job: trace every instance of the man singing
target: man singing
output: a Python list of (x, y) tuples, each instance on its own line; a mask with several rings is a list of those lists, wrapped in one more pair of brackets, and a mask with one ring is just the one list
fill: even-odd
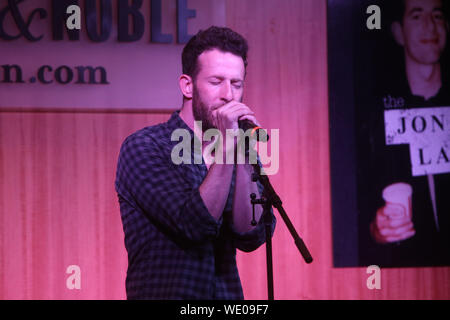
[[(262, 186), (251, 181), (252, 165), (247, 162), (242, 164), (219, 161), (209, 163), (194, 161), (177, 165), (171, 160), (171, 152), (178, 141), (170, 141), (175, 129), (184, 129), (190, 132), (193, 145), (196, 138), (202, 141), (202, 151), (212, 142), (202, 140), (194, 128), (194, 121), (201, 121), (203, 131), (213, 128), (218, 130), (225, 138), (227, 130), (238, 128), (238, 120), (246, 119), (258, 123), (252, 110), (242, 102), (247, 62), (248, 45), (244, 38), (229, 28), (210, 27), (191, 38), (183, 50), (182, 57), (183, 74), (179, 78), (179, 86), (184, 99), (181, 110), (174, 112), (167, 122), (141, 129), (127, 138), (122, 145), (119, 158), (115, 185), (119, 200), (129, 264), (127, 272), (126, 287), (128, 299), (244, 299), (236, 262), (236, 248), (246, 252), (254, 251), (265, 242), (265, 231), (261, 206), (255, 206), (256, 227), (252, 225), (252, 206), (250, 202), (250, 193), (261, 196)], [(236, 144), (229, 144), (223, 139), (223, 158), (231, 148), (236, 150)], [(275, 227), (275, 219), (272, 214), (272, 234)]]

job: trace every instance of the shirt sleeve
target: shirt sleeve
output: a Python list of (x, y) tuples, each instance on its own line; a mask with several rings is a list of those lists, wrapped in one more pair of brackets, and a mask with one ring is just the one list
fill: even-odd
[(187, 182), (181, 173), (170, 160), (170, 156), (165, 156), (157, 145), (148, 134), (128, 137), (122, 146), (119, 157), (116, 181), (116, 189), (119, 195), (137, 208), (149, 219), (169, 232), (185, 240), (199, 243), (218, 237), (221, 222), (211, 216), (200, 195), (198, 187), (194, 187)]
[[(231, 232), (233, 241), (235, 247), (242, 251), (247, 252), (251, 252), (257, 249), (266, 242), (266, 230), (265, 223), (263, 215), (255, 228), (248, 232), (242, 233), (236, 231), (232, 223), (228, 226)], [(273, 214), (273, 210), (271, 208), (270, 212), (271, 218), (271, 236), (272, 238), (275, 229), (276, 223), (276, 219)]]

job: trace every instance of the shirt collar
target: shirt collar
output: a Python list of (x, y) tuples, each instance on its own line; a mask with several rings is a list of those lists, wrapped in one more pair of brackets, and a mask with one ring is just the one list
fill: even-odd
[(201, 147), (201, 144), (199, 140), (192, 129), (189, 127), (179, 115), (181, 110), (174, 111), (167, 123), (169, 131), (172, 132), (177, 129), (183, 129), (188, 130), (189, 133), (191, 138), (191, 152), (192, 156), (191, 160), (194, 161), (194, 157), (201, 157), (202, 161), (202, 167), (205, 166), (204, 167), (206, 171), (206, 166), (204, 165), (201, 151), (200, 149), (200, 154), (196, 154), (195, 143), (195, 141), (199, 142)]
[(186, 129), (192, 134), (193, 134), (193, 130), (183, 121), (179, 114), (181, 110), (175, 110), (177, 111), (173, 112), (169, 120), (168, 119), (168, 124), (171, 130), (172, 129), (176, 129), (181, 128)]

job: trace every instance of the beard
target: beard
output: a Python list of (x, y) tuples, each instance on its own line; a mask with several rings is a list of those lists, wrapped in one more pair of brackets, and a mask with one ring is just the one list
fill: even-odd
[(208, 106), (202, 99), (199, 92), (194, 83), (193, 90), (193, 95), (192, 100), (194, 120), (197, 121), (201, 121), (202, 123), (202, 131), (205, 131), (209, 129), (215, 128), (210, 110)]
[[(204, 132), (209, 129), (215, 128), (216, 130), (217, 126), (213, 123), (215, 123), (214, 119), (210, 110), (212, 106), (208, 106), (202, 99), (201, 95), (194, 82), (193, 89), (192, 106), (193, 110), (194, 120), (202, 122), (202, 131)], [(242, 95), (238, 101), (241, 102), (244, 100)], [(223, 102), (222, 106), (226, 104), (226, 102)]]

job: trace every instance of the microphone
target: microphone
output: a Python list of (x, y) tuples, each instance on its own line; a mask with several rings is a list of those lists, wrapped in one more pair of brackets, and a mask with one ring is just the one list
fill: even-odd
[(247, 132), (247, 130), (252, 130), (250, 136), (252, 138), (256, 138), (257, 141), (266, 142), (269, 140), (269, 136), (266, 130), (255, 124), (250, 120), (246, 119), (242, 120), (238, 120), (238, 124), (240, 129), (243, 129), (244, 132)]

